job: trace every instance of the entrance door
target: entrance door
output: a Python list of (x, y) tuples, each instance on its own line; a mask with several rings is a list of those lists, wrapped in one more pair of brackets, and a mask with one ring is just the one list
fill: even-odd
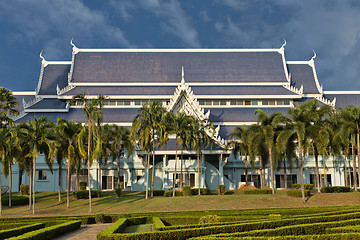
[(113, 183), (112, 181), (113, 177), (111, 176), (102, 176), (102, 189), (105, 190), (112, 190)]

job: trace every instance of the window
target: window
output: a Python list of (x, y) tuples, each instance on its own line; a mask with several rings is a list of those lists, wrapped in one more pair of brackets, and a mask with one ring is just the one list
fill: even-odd
[(213, 100), (213, 105), (220, 105), (220, 101), (218, 100)]
[(258, 101), (257, 100), (253, 100), (252, 102), (251, 100), (251, 105), (258, 105)]
[(289, 105), (290, 104), (289, 100), (284, 100), (284, 105)]
[(201, 105), (205, 105), (205, 100), (199, 100), (199, 104)]
[(135, 105), (142, 105), (142, 101), (140, 100), (135, 100)]
[(210, 100), (205, 100), (205, 105), (212, 105), (212, 101)]
[(269, 104), (268, 100), (263, 100), (262, 103), (262, 105), (269, 105)]
[(45, 170), (39, 170), (38, 173), (38, 180), (42, 180), (43, 182), (43, 180), (47, 180), (47, 171)]
[(245, 105), (251, 105), (251, 101), (249, 100), (245, 100)]
[(277, 102), (277, 105), (284, 105), (284, 100), (277, 100), (276, 104)]
[(124, 100), (124, 105), (126, 106), (130, 106), (130, 101), (126, 100), (125, 102)]
[(236, 105), (236, 102), (238, 101), (234, 100), (230, 100), (230, 105)]
[(109, 100), (108, 104), (111, 106), (115, 106), (116, 104), (116, 100)]
[(267, 105), (275, 105), (275, 100), (269, 100), (268, 102), (269, 104)]
[(226, 100), (220, 100), (220, 105), (226, 105)]

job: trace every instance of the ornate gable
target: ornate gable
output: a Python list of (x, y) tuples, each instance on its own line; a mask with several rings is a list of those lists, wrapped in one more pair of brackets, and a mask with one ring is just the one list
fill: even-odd
[[(194, 116), (196, 119), (202, 120), (209, 119), (210, 115), (210, 110), (208, 110), (206, 114), (204, 110), (200, 105), (189, 85), (185, 83), (184, 74), (184, 69), (182, 66), (182, 78), (181, 82), (176, 89), (173, 96), (170, 100), (170, 102), (167, 107), (167, 111), (170, 111), (174, 113), (183, 112), (188, 115)], [(225, 148), (225, 141), (219, 136), (220, 124), (215, 130), (213, 138), (218, 145)]]

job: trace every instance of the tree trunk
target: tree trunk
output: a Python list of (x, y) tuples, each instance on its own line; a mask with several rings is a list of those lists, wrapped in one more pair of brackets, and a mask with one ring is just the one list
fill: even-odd
[(323, 154), (322, 158), (323, 156), (323, 167), (324, 173), (323, 177), (324, 181), (324, 186), (327, 187), (327, 179), (326, 168), (325, 161), (325, 157)]
[(121, 156), (119, 153), (118, 160), (117, 168), (118, 176), (118, 187), (121, 188), (120, 183), (120, 164)]
[(263, 166), (262, 162), (262, 158), (260, 155), (259, 159), (260, 163), (259, 162), (260, 166), (260, 184), (261, 188), (260, 186), (261, 190), (264, 186), (263, 177), (262, 164)]
[(199, 150), (198, 148), (197, 154), (198, 168), (198, 195), (201, 195), (200, 182), (200, 157)]
[(182, 191), (183, 185), (183, 165), (182, 167), (183, 159), (183, 148), (182, 146), (181, 153), (180, 168), (181, 172), (180, 170), (180, 191)]
[[(1, 191), (1, 173), (0, 175), (0, 216), (2, 216), (2, 197), (1, 194), (2, 196)], [(4, 159), (4, 156), (1, 157)]]
[(99, 173), (98, 174), (99, 177), (98, 186), (99, 184), (98, 188), (101, 192), (102, 188), (102, 179), (101, 170), (101, 166), (102, 164), (100, 160), (99, 162), (99, 168), (98, 166), (99, 170), (98, 168)]
[(153, 132), (153, 164), (152, 177), (151, 192), (151, 198), (153, 198), (154, 183), (155, 173), (155, 141), (154, 130)]
[(175, 160), (175, 165), (173, 179), (173, 197), (175, 197), (175, 190), (176, 182), (177, 166), (177, 157), (178, 159), (177, 155), (177, 151), (178, 147), (177, 138), (176, 140), (176, 145)]
[(353, 170), (353, 181), (354, 191), (357, 191), (357, 176), (356, 163), (355, 146), (355, 139), (353, 135), (351, 136), (352, 144), (351, 142), (352, 146), (352, 156), (353, 162), (352, 160)]
[(29, 210), (32, 210), (32, 186), (33, 176), (32, 178), (33, 172), (33, 164), (31, 160), (30, 173), (30, 177), (29, 175), (30, 180), (29, 183), (30, 181), (29, 192)]
[(146, 199), (148, 199), (148, 195), (149, 183), (149, 171), (150, 159), (150, 155), (151, 154), (147, 153), (147, 165), (146, 169), (147, 167), (146, 172), (147, 170), (146, 175), (147, 173), (146, 178)]
[(270, 166), (271, 181), (272, 195), (275, 195), (274, 177), (273, 162), (272, 152), (272, 148), (269, 149)]
[(61, 168), (61, 163), (60, 161), (58, 168), (59, 173), (58, 174), (58, 201), (61, 202), (61, 174), (62, 166)]
[(345, 157), (344, 160), (345, 158), (344, 164), (345, 178), (345, 186), (348, 187), (349, 186), (348, 183), (348, 174), (347, 170), (348, 172), (347, 167), (347, 159), (345, 155)]
[(248, 165), (247, 156), (247, 152), (245, 155), (245, 184), (248, 185)]
[(89, 199), (89, 213), (93, 212), (92, 211), (92, 204), (91, 193), (91, 189), (90, 168), (90, 157), (91, 141), (91, 125), (89, 121), (88, 126), (88, 160), (87, 164), (88, 172), (88, 183)]
[(287, 180), (286, 165), (286, 156), (284, 156), (283, 169), (284, 167), (284, 188), (287, 189), (288, 188), (287, 184)]
[(9, 208), (13, 207), (12, 206), (12, 165), (10, 160), (9, 162)]
[(316, 173), (316, 177), (317, 189), (318, 193), (321, 193), (320, 178), (319, 170), (318, 161), (318, 152), (316, 146), (314, 146), (314, 155), (315, 161)]
[[(359, 128), (358, 126), (357, 139), (357, 149), (358, 165), (358, 171), (360, 175), (360, 137)], [(358, 184), (360, 187), (360, 176), (359, 179), (359, 184)]]
[(67, 173), (67, 208), (70, 208), (70, 195), (69, 197), (70, 193), (70, 160), (68, 160)]
[(299, 146), (299, 160), (300, 174), (301, 186), (302, 198), (302, 202), (305, 203), (305, 193), (304, 184), (303, 167), (302, 151), (302, 147), (300, 143)]
[(36, 194), (35, 186), (35, 177), (36, 173), (35, 175), (36, 171), (36, 158), (34, 158), (33, 161), (33, 183), (32, 181), (33, 187), (33, 196), (32, 194), (33, 200), (33, 204), (32, 213), (35, 214), (35, 192)]

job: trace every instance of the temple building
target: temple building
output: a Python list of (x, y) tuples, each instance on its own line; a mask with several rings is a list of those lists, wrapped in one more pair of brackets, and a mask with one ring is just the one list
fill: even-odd
[[(159, 100), (168, 111), (177, 112), (184, 112), (199, 119), (209, 118), (216, 129), (214, 137), (216, 144), (215, 150), (203, 150), (200, 168), (200, 182), (198, 182), (196, 151), (183, 150), (183, 160), (178, 161), (178, 173), (182, 169), (184, 185), (216, 189), (218, 184), (225, 184), (227, 189), (237, 189), (245, 180), (244, 156), (235, 156), (224, 147), (235, 127), (256, 123), (257, 117), (254, 113), (256, 109), (261, 109), (269, 114), (275, 112), (287, 113), (288, 109), (315, 98), (321, 103), (337, 108), (344, 108), (349, 105), (358, 105), (359, 91), (324, 91), (317, 77), (314, 61), (316, 54), (308, 61), (285, 61), (285, 43), (279, 49), (81, 49), (72, 44), (72, 61), (47, 61), (43, 57), (36, 92), (13, 92), (20, 103), (19, 109), (20, 113), (15, 122), (30, 121), (35, 117), (43, 116), (54, 123), (60, 117), (70, 121), (85, 123), (86, 117), (81, 106), (69, 104), (71, 98), (78, 94), (84, 94), (89, 98), (94, 98), (100, 95), (106, 96), (102, 122), (130, 127), (142, 104), (149, 100)], [(138, 191), (146, 189), (145, 159), (138, 150), (131, 155), (125, 154), (121, 161), (121, 180), (127, 190)], [(169, 189), (173, 186), (175, 166), (175, 139), (171, 135), (167, 146), (156, 152), (155, 169), (155, 189)], [(82, 177), (86, 181), (86, 175), (91, 174), (93, 188), (113, 190), (118, 176), (116, 163), (109, 162), (106, 166), (102, 166), (101, 180), (98, 175), (98, 165), (94, 163), (89, 173), (84, 169)], [(57, 191), (58, 181), (58, 167), (55, 163), (52, 174), (41, 157), (37, 160), (36, 191)], [(327, 181), (332, 185), (345, 185), (343, 160), (329, 156), (326, 162)], [(305, 183), (315, 183), (315, 163), (311, 154), (304, 159), (304, 175)], [(299, 170), (295, 168), (287, 171), (287, 184), (300, 183)], [(259, 169), (257, 165), (254, 169), (249, 168), (249, 180), (256, 186), (260, 185)], [(274, 172), (276, 188), (284, 188), (283, 169)], [(66, 165), (62, 169), (62, 189), (66, 190)], [(17, 171), (15, 167), (14, 173), (13, 190), (18, 189)], [(270, 186), (270, 169), (265, 169), (266, 185)], [(24, 174), (21, 183), (29, 183), (29, 177)], [(320, 156), (320, 173), (323, 174), (322, 160)], [(2, 176), (4, 186), (7, 180)]]

